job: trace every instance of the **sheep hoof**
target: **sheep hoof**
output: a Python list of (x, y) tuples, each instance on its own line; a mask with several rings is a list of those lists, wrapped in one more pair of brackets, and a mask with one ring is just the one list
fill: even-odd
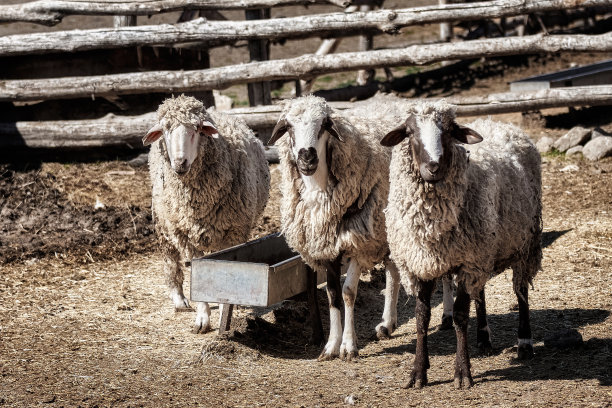
[(211, 328), (209, 324), (208, 325), (198, 324), (196, 323), (193, 328), (192, 333), (195, 334), (204, 334), (209, 331), (210, 331)]
[(346, 350), (342, 350), (341, 353), (340, 358), (344, 361), (345, 361), (349, 362), (358, 360), (358, 351), (353, 351), (347, 352)]
[(533, 347), (531, 344), (522, 344), (518, 346), (517, 357), (520, 360), (529, 360), (534, 358), (534, 354)]
[(443, 315), (440, 327), (440, 330), (448, 330), (453, 329), (453, 317), (450, 315)]
[(490, 356), (494, 354), (492, 344), (488, 341), (484, 342), (478, 342), (477, 346), (480, 354), (486, 356)]
[(338, 357), (338, 354), (332, 353), (327, 353), (324, 351), (319, 355), (318, 360), (320, 362), (325, 361), (329, 361), (333, 360)]
[(385, 339), (389, 339), (391, 338), (391, 334), (393, 330), (390, 330), (382, 323), (376, 327), (376, 334), (377, 338), (381, 340)]
[(420, 389), (427, 385), (427, 376), (426, 372), (424, 373), (420, 373), (420, 375), (418, 375), (416, 370), (413, 370), (412, 374), (411, 372), (411, 377), (407, 384), (401, 388), (413, 388)]
[(461, 388), (467, 389), (471, 388), (473, 385), (473, 381), (470, 375), (466, 376), (458, 376), (454, 378), (454, 385), (455, 389), (463, 389)]

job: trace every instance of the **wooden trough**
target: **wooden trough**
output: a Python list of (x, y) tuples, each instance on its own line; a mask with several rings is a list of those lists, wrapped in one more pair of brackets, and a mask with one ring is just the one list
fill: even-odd
[(229, 330), (233, 305), (237, 305), (267, 307), (307, 291), (311, 321), (313, 326), (313, 340), (319, 342), (322, 338), (322, 328), (316, 293), (317, 285), (326, 281), (325, 274), (317, 274), (303, 262), (300, 256), (290, 249), (284, 238), (278, 233), (213, 253), (201, 258), (192, 259), (191, 270), (190, 300), (218, 303), (223, 306), (219, 333)]

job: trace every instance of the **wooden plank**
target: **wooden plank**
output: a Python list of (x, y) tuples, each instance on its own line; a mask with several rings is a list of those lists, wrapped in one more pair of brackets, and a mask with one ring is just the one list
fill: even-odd
[(257, 62), (202, 70), (182, 71), (163, 71), (108, 75), (103, 76), (56, 78), (24, 81), (20, 80), (0, 81), (0, 101), (21, 101), (86, 97), (157, 92), (175, 93), (227, 88), (232, 85), (273, 80), (288, 80), (330, 73), (370, 68), (409, 65), (424, 65), (445, 60), (568, 51), (577, 52), (612, 52), (612, 32), (599, 35), (545, 35), (477, 40), (467, 42), (424, 45), (415, 45), (400, 49), (340, 53), (322, 56), (306, 55), (291, 59)]
[(256, 306), (268, 306), (268, 282), (269, 266), (266, 264), (246, 262), (235, 262), (200, 258), (192, 260), (191, 270), (190, 299), (194, 301), (199, 301)]
[(140, 0), (128, 0), (119, 2), (109, 1), (53, 0), (40, 0), (14, 5), (0, 5), (0, 23), (11, 22), (28, 22), (51, 26), (55, 25), (61, 22), (64, 16), (71, 15), (144, 15), (149, 16), (155, 14), (191, 9), (210, 10), (235, 10), (266, 8), (284, 6), (290, 6), (318, 4), (329, 4), (341, 7), (347, 7), (351, 2), (347, 0), (210, 0), (152, 0), (144, 2)]
[(491, 2), (467, 3), (365, 12), (345, 13), (335, 13), (264, 20), (240, 21), (211, 21), (200, 19), (174, 25), (166, 24), (108, 29), (77, 30), (40, 33), (20, 34), (0, 37), (0, 56), (7, 56), (37, 53), (72, 52), (105, 48), (119, 48), (131, 46), (158, 46), (171, 44), (195, 42), (209, 42), (211, 46), (219, 46), (241, 40), (299, 38), (318, 36), (324, 37), (343, 36), (370, 33), (395, 33), (399, 28), (417, 24), (429, 24), (450, 21), (458, 21), (475, 20), (554, 10), (596, 6), (612, 8), (612, 0), (586, 0), (578, 2), (574, 0), (496, 0)]

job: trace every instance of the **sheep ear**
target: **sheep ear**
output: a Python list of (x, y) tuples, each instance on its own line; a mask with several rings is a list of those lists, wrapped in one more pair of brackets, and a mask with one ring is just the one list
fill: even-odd
[(218, 138), (219, 134), (217, 129), (215, 125), (209, 121), (202, 121), (198, 127), (198, 131), (207, 136), (214, 138)]
[(287, 121), (284, 117), (281, 117), (275, 126), (272, 132), (271, 138), (267, 141), (266, 145), (271, 145), (275, 143), (282, 136), (286, 133), (289, 127), (289, 123)]
[(143, 138), (142, 141), (144, 146), (150, 145), (151, 144), (158, 140), (163, 134), (163, 129), (160, 123), (158, 123), (152, 127)]
[(387, 147), (391, 147), (396, 145), (403, 141), (408, 135), (407, 132), (407, 124), (406, 122), (401, 125), (387, 133), (380, 142), (380, 144)]
[(325, 124), (325, 128), (330, 134), (341, 142), (344, 142), (344, 138), (339, 130), (340, 128), (336, 122), (330, 117), (329, 117)]
[(473, 144), (478, 143), (483, 141), (483, 137), (480, 134), (469, 128), (455, 123), (453, 128), (452, 135), (455, 139), (462, 143), (469, 144)]

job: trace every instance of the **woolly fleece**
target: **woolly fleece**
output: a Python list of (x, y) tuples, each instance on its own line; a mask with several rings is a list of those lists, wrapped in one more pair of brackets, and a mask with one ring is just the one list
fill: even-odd
[(269, 197), (270, 175), (262, 144), (243, 121), (210, 108), (204, 111), (202, 103), (194, 98), (183, 96), (168, 99), (158, 108), (158, 117), (167, 129), (172, 129), (180, 123), (195, 128), (202, 119), (214, 123), (219, 133), (218, 139), (201, 135), (198, 156), (187, 174), (178, 174), (172, 170), (164, 140), (152, 144), (149, 156), (149, 166), (152, 185), (152, 205), (155, 227), (163, 251), (168, 254), (178, 251), (183, 260), (244, 242), (263, 211)]
[(386, 205), (389, 186), (388, 178), (389, 154), (379, 143), (384, 135), (371, 120), (361, 115), (351, 115), (350, 111), (339, 113), (328, 106), (324, 99), (309, 95), (289, 101), (283, 113), (293, 115), (316, 112), (328, 115), (336, 125), (345, 142), (329, 136), (327, 150), (330, 174), (327, 190), (318, 204), (314, 206), (304, 201), (301, 194), (304, 186), (291, 151), (291, 142), (288, 136), (280, 138), (278, 142), (282, 178), (281, 183), (282, 199), (280, 208), (281, 214), (282, 231), (290, 246), (301, 254), (306, 263), (316, 270), (324, 270), (322, 262), (335, 259), (341, 254), (357, 261), (362, 268), (369, 269), (382, 260), (388, 253), (384, 223), (383, 209)]

